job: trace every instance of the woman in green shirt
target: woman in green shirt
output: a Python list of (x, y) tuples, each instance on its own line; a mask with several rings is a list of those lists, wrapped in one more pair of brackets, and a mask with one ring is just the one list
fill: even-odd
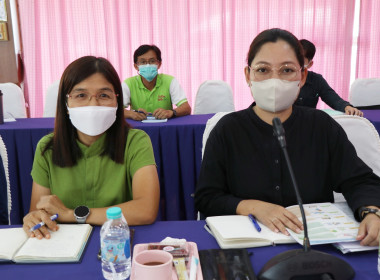
[[(123, 98), (120, 80), (113, 66), (106, 59), (87, 56), (75, 60), (65, 70), (60, 81), (54, 132), (42, 138), (37, 146), (32, 172), (33, 182), (30, 211), (24, 218), (24, 229), (30, 236), (40, 238), (50, 238), (48, 229), (58, 230), (57, 222), (49, 220), (51, 215), (58, 214), (58, 221), (64, 223), (88, 223), (101, 226), (106, 220), (106, 208), (116, 206), (121, 208), (125, 217), (130, 225), (150, 224), (155, 221), (158, 210), (160, 193), (158, 177), (150, 137), (143, 131), (130, 128), (123, 116)], [(42, 220), (46, 225), (32, 232), (28, 230)]]

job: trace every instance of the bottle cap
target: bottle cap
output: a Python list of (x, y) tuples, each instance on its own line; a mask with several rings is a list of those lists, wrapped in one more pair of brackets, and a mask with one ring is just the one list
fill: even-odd
[(121, 210), (119, 207), (113, 207), (108, 209), (107, 208), (106, 214), (108, 219), (116, 219), (121, 218), (122, 211)]

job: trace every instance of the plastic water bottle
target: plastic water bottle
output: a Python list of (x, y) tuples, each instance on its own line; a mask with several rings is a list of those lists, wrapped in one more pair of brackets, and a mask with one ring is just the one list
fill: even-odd
[(100, 234), (101, 250), (102, 271), (105, 279), (126, 279), (130, 276), (131, 270), (130, 238), (130, 233), (128, 225), (119, 207), (113, 207), (106, 210), (107, 218), (108, 220), (102, 226)]

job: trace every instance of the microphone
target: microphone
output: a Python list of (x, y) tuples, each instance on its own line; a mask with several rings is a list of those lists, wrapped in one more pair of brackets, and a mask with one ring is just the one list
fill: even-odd
[(282, 149), (296, 195), (297, 201), (300, 208), (304, 229), (304, 236), (303, 249), (296, 249), (287, 251), (279, 254), (268, 261), (261, 270), (258, 276), (259, 280), (296, 279), (334, 279), (338, 280), (353, 279), (356, 273), (348, 263), (341, 259), (323, 252), (312, 250), (309, 242), (307, 226), (303, 205), (288, 154), (286, 146), (285, 132), (282, 124), (279, 118), (276, 117), (272, 120), (274, 133), (277, 138)]

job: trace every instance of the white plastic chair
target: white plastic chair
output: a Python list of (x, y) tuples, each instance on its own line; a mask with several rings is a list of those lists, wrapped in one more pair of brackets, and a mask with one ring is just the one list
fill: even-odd
[(3, 104), (4, 118), (27, 118), (26, 107), (23, 91), (20, 87), (13, 83), (0, 83), (0, 89), (3, 94)]
[(229, 84), (221, 80), (209, 80), (202, 83), (199, 88), (195, 99), (194, 114), (207, 114), (221, 112), (226, 112), (235, 111), (235, 109), (232, 90)]
[(10, 225), (11, 223), (10, 216), (12, 205), (11, 195), (10, 184), (9, 174), (8, 163), (8, 159), (7, 150), (5, 145), (3, 141), (1, 135), (0, 137), (0, 157), (2, 161), (4, 167), (4, 171), (6, 184), (7, 200), (8, 216), (8, 224)]
[(58, 96), (58, 92), (59, 88), (60, 80), (57, 80), (51, 84), (48, 88), (46, 92), (45, 99), (44, 109), (43, 113), (43, 117), (55, 117), (56, 113), (57, 102)]
[[(358, 157), (362, 159), (373, 171), (377, 176), (380, 176), (380, 138), (378, 133), (376, 129), (370, 121), (365, 118), (342, 114), (344, 115), (331, 115), (342, 127), (345, 131), (349, 139), (354, 146), (356, 150)], [(338, 202), (344, 200), (343, 196), (340, 194), (334, 194), (335, 201)]]
[(126, 106), (127, 95), (127, 91), (129, 91), (127, 84), (123, 81), (121, 82), (123, 97), (123, 102), (124, 104), (122, 105)]
[(355, 80), (353, 84), (351, 85), (349, 97), (349, 101), (352, 105), (361, 109), (380, 109), (380, 78), (371, 78), (369, 79), (359, 79)]
[(217, 113), (207, 121), (205, 129), (203, 134), (202, 141), (202, 160), (203, 158), (204, 152), (207, 141), (210, 134), (213, 129), (220, 119), (227, 114), (232, 113), (230, 112), (219, 112)]

